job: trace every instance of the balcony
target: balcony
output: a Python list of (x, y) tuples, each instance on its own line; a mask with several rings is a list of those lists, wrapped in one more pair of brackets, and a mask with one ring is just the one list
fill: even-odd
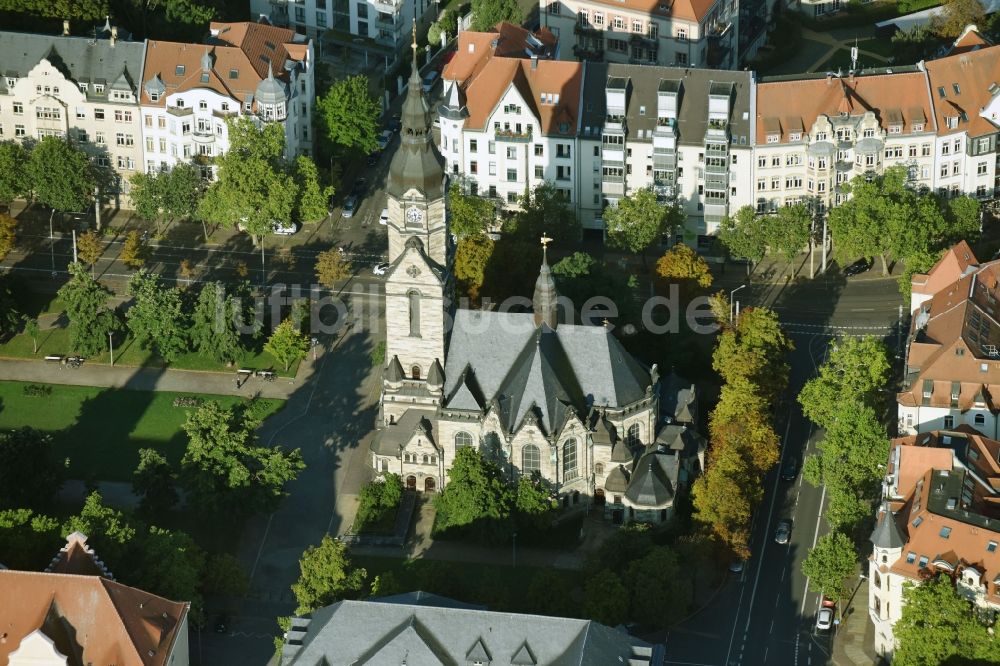
[(625, 154), (623, 148), (610, 148), (606, 146), (602, 150), (602, 161), (607, 162), (624, 163)]
[(503, 142), (526, 143), (531, 141), (532, 137), (532, 132), (530, 129), (521, 131), (508, 129), (497, 129), (495, 132), (495, 140)]
[(726, 203), (706, 203), (704, 206), (704, 217), (706, 221), (719, 222), (727, 215), (728, 207)]
[(729, 170), (727, 165), (723, 164), (723, 165), (712, 164), (710, 163), (705, 165), (705, 174), (713, 174), (728, 175)]
[(239, 114), (235, 111), (229, 110), (230, 111), (212, 110), (212, 115), (217, 118), (224, 120), (230, 118), (234, 118)]
[(664, 153), (656, 152), (654, 148), (652, 168), (660, 170), (676, 168), (676, 153), (672, 152)]
[(606, 176), (602, 183), (602, 191), (604, 194), (611, 195), (624, 196), (625, 192), (625, 184), (623, 180), (608, 180), (608, 178), (616, 178), (618, 177)]
[(166, 110), (169, 114), (180, 117), (192, 115), (193, 113), (193, 108), (188, 107), (168, 106), (167, 105)]
[(619, 112), (608, 113), (606, 116), (604, 130), (608, 130), (624, 132), (626, 128), (625, 125), (625, 116), (623, 111), (619, 113)]
[(657, 38), (638, 33), (632, 33), (629, 39), (629, 43), (634, 46), (641, 46), (650, 49), (656, 50), (658, 47), (658, 43)]
[(728, 142), (728, 121), (721, 119), (710, 119), (708, 123), (708, 127), (706, 131), (706, 139)]
[(577, 21), (574, 26), (574, 33), (580, 35), (595, 35), (601, 33), (603, 29), (588, 22)]
[(604, 58), (604, 49), (593, 47), (588, 47), (574, 46), (573, 49), (574, 56), (580, 60), (584, 60), (596, 62), (602, 62)]
[(383, 13), (379, 13), (375, 21), (378, 25), (383, 26), (397, 27), (398, 23), (397, 18), (395, 14)]
[(210, 131), (195, 130), (191, 135), (195, 143), (206, 144), (214, 143), (216, 137), (215, 134)]

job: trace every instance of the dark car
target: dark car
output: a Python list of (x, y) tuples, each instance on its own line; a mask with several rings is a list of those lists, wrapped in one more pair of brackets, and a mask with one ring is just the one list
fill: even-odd
[(358, 205), (357, 197), (351, 195), (345, 201), (342, 210), (342, 218), (352, 218), (357, 209)]
[(793, 460), (786, 463), (782, 469), (781, 474), (781, 480), (787, 482), (794, 481), (797, 477), (797, 463)]
[(843, 272), (845, 276), (854, 276), (866, 272), (871, 269), (873, 262), (869, 259), (865, 258), (861, 258), (845, 268)]
[(783, 545), (787, 544), (790, 539), (790, 535), (792, 527), (791, 521), (787, 519), (781, 519), (778, 523), (774, 538), (776, 543)]

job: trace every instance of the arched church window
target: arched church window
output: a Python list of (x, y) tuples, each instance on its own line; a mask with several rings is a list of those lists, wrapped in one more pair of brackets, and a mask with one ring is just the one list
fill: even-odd
[(421, 377), (421, 370), (419, 365), (413, 365), (411, 369), (411, 378), (419, 380)]
[(538, 447), (532, 444), (528, 444), (522, 448), (522, 470), (524, 474), (530, 475), (531, 473), (540, 471), (540, 451)]
[(469, 432), (461, 431), (455, 435), (455, 445), (456, 449), (463, 447), (469, 447), (473, 446), (474, 441), (472, 436)]
[(598, 476), (603, 476), (604, 472), (604, 465), (601, 463), (597, 463), (595, 466), (595, 475)]
[(569, 438), (563, 442), (563, 477), (564, 481), (575, 479), (578, 475), (577, 458), (577, 440), (574, 438)]
[(626, 444), (631, 450), (641, 445), (641, 429), (640, 424), (634, 422), (628, 429), (626, 435)]
[(409, 335), (413, 337), (420, 337), (420, 294), (416, 291), (410, 291), (408, 295), (409, 323)]

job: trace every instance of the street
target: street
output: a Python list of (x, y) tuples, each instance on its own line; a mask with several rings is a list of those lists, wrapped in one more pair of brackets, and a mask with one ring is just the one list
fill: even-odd
[[(790, 358), (791, 369), (789, 387), (777, 410), (776, 429), (782, 441), (781, 461), (765, 480), (765, 496), (756, 513), (751, 536), (752, 556), (740, 574), (731, 574), (709, 606), (667, 633), (667, 663), (710, 666), (786, 664), (811, 666), (832, 663), (834, 633), (814, 631), (821, 591), (808, 586), (800, 565), (817, 539), (829, 530), (821, 517), (826, 492), (805, 482), (801, 474), (803, 456), (813, 453), (822, 435), (803, 416), (795, 397), (823, 360), (829, 342), (835, 334), (884, 336), (891, 349), (897, 349), (898, 305), (901, 301), (895, 280), (869, 275), (857, 280), (834, 277), (826, 281), (785, 286), (755, 284), (736, 294), (743, 307), (761, 303), (775, 308), (796, 347)], [(774, 541), (775, 524), (784, 517), (792, 521), (791, 539), (783, 546)], [(779, 472), (788, 461), (795, 461), (798, 474), (793, 482), (780, 481)], [(854, 601), (865, 614), (867, 600), (859, 598)]]

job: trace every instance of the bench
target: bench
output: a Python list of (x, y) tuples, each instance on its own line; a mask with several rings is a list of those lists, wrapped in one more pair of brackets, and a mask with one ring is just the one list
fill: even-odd
[(248, 376), (253, 375), (255, 371), (251, 369), (248, 369), (242, 368), (237, 370), (237, 374), (239, 375), (243, 375)]
[(65, 356), (62, 355), (46, 355), (44, 358), (45, 361), (56, 362), (61, 362)]

